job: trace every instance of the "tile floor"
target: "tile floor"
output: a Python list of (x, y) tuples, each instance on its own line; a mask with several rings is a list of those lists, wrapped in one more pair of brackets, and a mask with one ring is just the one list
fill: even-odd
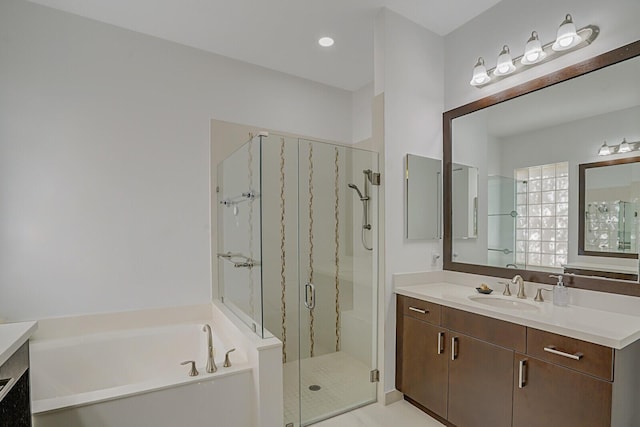
[[(300, 405), (302, 405), (303, 420), (304, 424), (323, 418), (329, 415), (342, 412), (346, 409), (375, 400), (376, 385), (368, 380), (370, 368), (345, 352), (336, 352), (312, 358), (302, 359), (302, 384), (298, 384), (299, 370), (298, 361), (289, 362), (284, 365), (284, 406), (285, 424), (292, 422), (298, 427)], [(313, 385), (321, 386), (319, 390), (313, 391), (308, 388)], [(302, 391), (302, 399), (298, 399), (300, 390)]]
[(403, 400), (386, 406), (376, 403), (355, 410), (321, 422), (313, 425), (313, 427), (393, 427), (397, 426), (408, 427), (444, 427), (444, 425), (430, 417), (426, 414)]

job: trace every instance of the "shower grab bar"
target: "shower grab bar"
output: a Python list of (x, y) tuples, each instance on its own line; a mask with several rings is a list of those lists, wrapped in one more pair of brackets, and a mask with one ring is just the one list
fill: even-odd
[(253, 200), (258, 197), (259, 197), (258, 193), (250, 189), (249, 191), (241, 193), (242, 194), (233, 197), (229, 197), (222, 200), (219, 203), (225, 206), (231, 206), (240, 203)]
[(501, 252), (507, 255), (513, 253), (513, 251), (509, 249), (505, 248), (506, 249), (502, 249), (488, 248), (488, 251), (494, 251)]
[[(229, 262), (233, 264), (235, 268), (252, 268), (255, 266), (260, 266), (260, 263), (255, 260), (240, 253), (234, 253), (229, 252), (225, 253), (218, 253), (217, 257), (221, 259)], [(231, 258), (239, 258), (243, 261), (236, 261)]]
[(496, 216), (509, 216), (515, 218), (519, 215), (518, 214), (517, 211), (513, 210), (508, 213), (500, 213), (488, 214), (489, 217)]

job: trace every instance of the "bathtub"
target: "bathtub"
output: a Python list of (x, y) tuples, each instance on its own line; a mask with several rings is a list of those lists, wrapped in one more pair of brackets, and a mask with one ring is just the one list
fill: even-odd
[[(231, 353), (232, 367), (223, 368), (224, 355), (230, 346), (221, 341), (213, 324), (215, 356), (218, 372), (210, 374), (206, 373), (206, 337), (201, 324), (176, 325), (112, 332), (31, 342), (31, 387), (33, 419), (35, 427), (84, 426), (98, 427), (143, 426), (202, 426), (249, 427), (254, 424), (253, 402), (252, 391), (252, 372), (245, 355), (239, 350)], [(179, 364), (187, 360), (195, 360), (199, 376), (189, 377), (189, 366)]]

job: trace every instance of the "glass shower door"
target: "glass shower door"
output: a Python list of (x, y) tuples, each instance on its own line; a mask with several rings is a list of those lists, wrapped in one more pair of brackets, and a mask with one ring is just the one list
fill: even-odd
[(298, 151), (298, 241), (299, 299), (299, 375), (300, 425), (307, 425), (376, 400), (376, 383), (372, 381), (376, 370), (378, 222), (377, 213), (379, 174), (377, 153), (307, 140), (299, 140)]

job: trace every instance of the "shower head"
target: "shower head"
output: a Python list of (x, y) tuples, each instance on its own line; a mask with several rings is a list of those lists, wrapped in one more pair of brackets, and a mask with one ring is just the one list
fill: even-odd
[(348, 187), (356, 191), (358, 195), (361, 200), (365, 199), (363, 195), (357, 186), (357, 185), (350, 183), (349, 182)]

